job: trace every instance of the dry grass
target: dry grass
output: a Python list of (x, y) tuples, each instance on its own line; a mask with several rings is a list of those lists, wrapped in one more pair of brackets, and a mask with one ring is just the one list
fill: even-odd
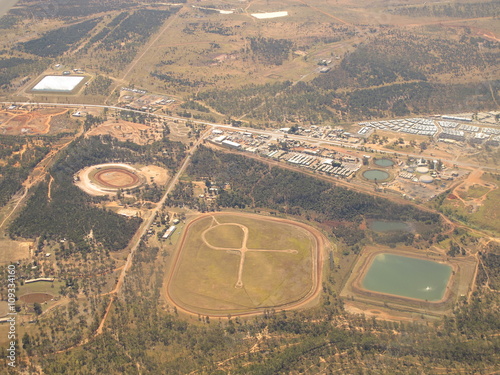
[(240, 251), (211, 250), (204, 242), (201, 234), (210, 227), (215, 226), (207, 232), (207, 241), (213, 246), (240, 249), (244, 233), (238, 225), (224, 225), (216, 226), (211, 217), (205, 217), (190, 225), (182, 251), (173, 279), (169, 287), (170, 294), (176, 303), (184, 308), (204, 314), (217, 314), (221, 315), (255, 311), (261, 308), (278, 306), (298, 301), (312, 289), (312, 253), (314, 244), (309, 234), (304, 229), (275, 221), (238, 216), (237, 215), (217, 215), (217, 221), (222, 224), (233, 223), (246, 226), (249, 230), (248, 249), (295, 249), (297, 253), (247, 251), (245, 255), (245, 262), (243, 268), (243, 288), (236, 288), (240, 258)]
[(2, 239), (0, 242), (0, 264), (6, 264), (20, 260), (24, 259), (28, 259), (30, 256), (30, 246), (33, 246), (33, 242), (29, 241), (15, 241), (7, 239)]

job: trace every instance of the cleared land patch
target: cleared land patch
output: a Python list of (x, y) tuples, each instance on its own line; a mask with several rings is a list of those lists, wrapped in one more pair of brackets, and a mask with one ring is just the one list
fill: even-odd
[(52, 109), (38, 109), (24, 110), (26, 109), (12, 111), (6, 110), (0, 111), (0, 134), (7, 135), (32, 135), (45, 134), (54, 135), (63, 132), (73, 132), (77, 127), (76, 120), (67, 116), (67, 109), (56, 108)]
[(29, 241), (17, 241), (6, 239), (2, 239), (0, 242), (0, 264), (7, 264), (11, 262), (23, 259), (30, 259), (30, 246), (34, 246), (34, 243)]
[(250, 314), (269, 308), (288, 308), (297, 307), (307, 300), (316, 296), (321, 273), (320, 234), (310, 227), (289, 221), (251, 215), (220, 213), (203, 215), (191, 222), (187, 227), (181, 242), (167, 286), (167, 297), (184, 311), (215, 316)]
[(138, 187), (147, 182), (147, 177), (139, 170), (126, 164), (102, 164), (85, 168), (78, 173), (75, 177), (76, 185), (86, 192), (92, 195), (99, 195), (114, 194), (121, 189), (130, 189)]
[(54, 298), (54, 296), (50, 294), (46, 293), (32, 293), (30, 294), (24, 295), (18, 298), (23, 302), (26, 303), (43, 303), (50, 300)]

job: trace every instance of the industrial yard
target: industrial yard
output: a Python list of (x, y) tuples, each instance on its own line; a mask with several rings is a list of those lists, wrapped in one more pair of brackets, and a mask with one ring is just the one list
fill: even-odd
[(357, 123), (361, 127), (357, 133), (360, 136), (367, 137), (377, 130), (386, 130), (398, 133), (428, 136), (437, 140), (446, 142), (452, 140), (462, 142), (469, 141), (478, 144), (485, 144), (495, 146), (500, 145), (500, 125), (497, 120), (500, 112), (490, 112), (486, 113), (461, 115), (451, 115), (433, 116), (433, 118), (413, 118), (363, 122)]
[[(379, 192), (396, 195), (411, 200), (427, 201), (435, 197), (465, 177), (469, 172), (453, 164), (449, 165), (436, 158), (407, 156), (369, 148), (363, 145), (361, 140), (337, 129), (325, 128), (303, 129), (300, 132), (308, 137), (297, 137), (287, 134), (288, 129), (281, 129), (273, 134), (233, 130), (218, 128), (213, 130), (207, 139), (214, 145), (250, 153), (260, 157), (283, 163), (342, 181), (354, 183)], [(334, 142), (330, 143), (318, 143), (317, 138)], [(340, 143), (342, 148), (333, 147)]]

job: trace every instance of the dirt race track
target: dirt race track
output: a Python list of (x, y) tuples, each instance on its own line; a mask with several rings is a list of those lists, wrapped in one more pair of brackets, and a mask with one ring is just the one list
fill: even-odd
[(99, 171), (93, 176), (97, 183), (103, 186), (115, 189), (135, 187), (140, 181), (139, 177), (133, 173), (125, 169), (121, 168), (108, 168)]
[(94, 195), (104, 195), (115, 194), (120, 189), (126, 189), (138, 187), (147, 182), (146, 177), (137, 169), (126, 164), (121, 164), (112, 163), (108, 164), (104, 164), (88, 167), (78, 172), (77, 177), (76, 185), (89, 194)]
[[(328, 241), (318, 230), (305, 224), (285, 219), (275, 218), (250, 214), (221, 212), (202, 214), (187, 224), (178, 244), (174, 258), (167, 277), (163, 294), (166, 298), (169, 304), (176, 306), (177, 310), (192, 315), (202, 314), (214, 317), (241, 316), (248, 316), (260, 314), (266, 309), (277, 309), (284, 310), (297, 309), (311, 306), (317, 302), (321, 290), (323, 261), (325, 248), (329, 246)], [(260, 279), (266, 278), (264, 267), (252, 268), (252, 254), (259, 254), (264, 257), (275, 256), (279, 257), (296, 256), (298, 252), (284, 244), (282, 248), (274, 250), (273, 244), (265, 244), (264, 248), (259, 248), (251, 245), (252, 237), (251, 228), (249, 238), (249, 227), (241, 223), (229, 222), (230, 217), (250, 221), (254, 219), (262, 225), (272, 226), (269, 222), (291, 229), (294, 225), (299, 233), (305, 233), (311, 241), (312, 246), (310, 253), (308, 290), (299, 296), (292, 296), (285, 303), (274, 305), (265, 305), (247, 306), (239, 305), (240, 300), (230, 302), (231, 308), (224, 307), (229, 295), (238, 293), (250, 295), (251, 283), (250, 276)], [(213, 277), (212, 281), (202, 282), (204, 290), (215, 289), (217, 298), (208, 297), (198, 290), (188, 290), (188, 292), (203, 302), (205, 307), (198, 306), (194, 303), (189, 303), (187, 297), (178, 298), (187, 294), (178, 290), (183, 277), (192, 277), (178, 274), (195, 266), (195, 279), (205, 271), (201, 268), (197, 268), (196, 261), (185, 247), (193, 237), (200, 237), (200, 242), (208, 249), (214, 250), (209, 257), (220, 256), (230, 260), (222, 266), (224, 275), (221, 276), (214, 265), (207, 264), (209, 278)], [(235, 246), (221, 245), (214, 233), (210, 237), (210, 231), (222, 227), (226, 230), (230, 227), (235, 231), (241, 230), (240, 242)], [(212, 224), (196, 236), (196, 232), (201, 221), (212, 218)], [(271, 269), (269, 273), (273, 278), (283, 269)], [(247, 276), (246, 282), (242, 276), (243, 271)], [(224, 286), (219, 283), (222, 277)], [(187, 284), (181, 287), (190, 288)], [(215, 260), (216, 265), (221, 265)], [(290, 286), (286, 285), (287, 291)]]

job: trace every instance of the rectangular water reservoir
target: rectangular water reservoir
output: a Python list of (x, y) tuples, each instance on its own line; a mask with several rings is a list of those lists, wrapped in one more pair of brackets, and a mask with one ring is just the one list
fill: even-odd
[(428, 301), (438, 301), (443, 298), (451, 275), (452, 270), (451, 266), (433, 261), (403, 256), (387, 253), (382, 253), (375, 256), (362, 281), (362, 285), (366, 290), (382, 293)]

